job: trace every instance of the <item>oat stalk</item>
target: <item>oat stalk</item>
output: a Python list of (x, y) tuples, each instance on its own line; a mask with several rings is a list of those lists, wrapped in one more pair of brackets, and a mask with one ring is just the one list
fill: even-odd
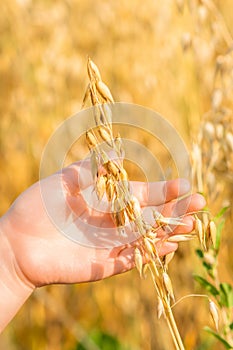
[[(92, 174), (94, 181), (96, 195), (100, 201), (106, 197), (110, 205), (112, 218), (119, 235), (126, 235), (126, 226), (130, 225), (132, 231), (140, 235), (135, 251), (135, 264), (141, 277), (145, 275), (145, 270), (149, 268), (160, 305), (160, 317), (162, 313), (167, 322), (176, 350), (184, 350), (184, 346), (173, 315), (171, 304), (174, 300), (174, 295), (171, 281), (168, 272), (168, 264), (174, 254), (169, 254), (162, 258), (159, 256), (157, 246), (161, 240), (157, 235), (159, 229), (163, 229), (172, 233), (171, 225), (182, 225), (182, 217), (174, 218), (166, 218), (157, 212), (153, 212), (155, 221), (153, 226), (146, 223), (143, 217), (139, 201), (132, 193), (128, 176), (123, 163), (123, 144), (119, 134), (114, 135), (112, 124), (112, 117), (111, 106), (114, 102), (112, 95), (107, 85), (103, 82), (98, 68), (90, 58), (88, 58), (87, 67), (89, 82), (83, 101), (82, 107), (84, 107), (89, 97), (91, 101), (96, 127), (86, 131), (86, 139), (91, 155)], [(171, 239), (176, 242), (188, 240), (194, 236), (193, 234), (183, 236), (166, 234), (162, 241)], [(117, 155), (113, 160), (107, 151), (104, 151), (107, 147)]]

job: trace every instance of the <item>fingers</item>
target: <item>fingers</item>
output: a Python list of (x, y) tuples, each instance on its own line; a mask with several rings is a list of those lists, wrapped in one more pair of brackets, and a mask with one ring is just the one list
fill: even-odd
[(173, 252), (177, 250), (178, 246), (178, 245), (179, 244), (175, 243), (166, 242), (160, 243), (161, 242), (157, 243), (157, 249), (159, 256), (163, 256)]
[[(174, 234), (189, 233), (194, 229), (194, 221), (193, 217), (188, 214), (201, 210), (205, 205), (205, 200), (203, 196), (199, 194), (194, 194), (187, 197), (177, 201), (170, 202), (160, 206), (154, 207), (148, 207), (144, 208), (143, 212), (143, 216), (146, 222), (152, 225), (156, 226), (156, 221), (153, 215), (153, 211), (155, 210), (160, 213), (164, 216), (160, 218), (162, 225), (163, 223), (163, 217), (168, 220), (164, 222), (164, 228), (168, 227)], [(158, 230), (158, 235), (161, 236), (165, 233), (170, 233), (165, 228), (165, 232), (161, 229)], [(175, 218), (175, 224), (171, 219), (169, 223), (169, 218)], [(179, 219), (180, 221), (181, 224), (179, 226)]]
[[(72, 164), (66, 168), (63, 169), (62, 172), (68, 175), (69, 180), (77, 187), (82, 190), (83, 190), (92, 185), (93, 185), (93, 174), (96, 175), (97, 171), (101, 171), (99, 167), (99, 169), (95, 168), (94, 164), (92, 164), (96, 161), (91, 156), (83, 160), (76, 162)], [(114, 151), (110, 151), (107, 155), (108, 155), (108, 159), (114, 160), (114, 161), (118, 162), (119, 160), (120, 159), (116, 158), (116, 154)]]
[[(114, 264), (113, 266), (109, 265), (107, 269), (105, 265), (105, 273), (104, 277), (108, 277), (108, 276), (122, 273), (131, 269), (135, 267), (134, 254), (135, 246), (130, 245), (122, 249), (122, 247), (115, 248), (111, 251), (110, 255), (113, 260)], [(162, 256), (170, 253), (175, 251), (178, 247), (178, 243), (165, 242), (159, 241), (156, 245), (157, 250), (159, 255)]]
[(131, 182), (132, 191), (140, 201), (141, 206), (146, 206), (159, 205), (170, 201), (186, 194), (190, 191), (190, 184), (188, 180), (184, 179), (178, 179), (174, 180), (157, 182), (146, 183), (142, 182)]
[(83, 190), (92, 185), (93, 185), (93, 177), (91, 171), (91, 165), (90, 160), (89, 158), (72, 164), (68, 167), (63, 169), (62, 172), (65, 176), (66, 180), (77, 189), (79, 190)]
[[(134, 181), (130, 182), (132, 192), (136, 195), (140, 202), (141, 206), (155, 205), (159, 205), (172, 200), (178, 197), (182, 196), (186, 194), (190, 191), (190, 184), (188, 180), (184, 179), (175, 179), (177, 180), (164, 181), (147, 183), (143, 182), (136, 182)], [(93, 177), (91, 171), (91, 162), (89, 158), (72, 164), (68, 167), (63, 169), (62, 172), (69, 183), (70, 183), (77, 188), (77, 187), (82, 190), (92, 185), (93, 185)]]
[(157, 236), (158, 237), (162, 237), (168, 234), (187, 234), (193, 231), (195, 226), (195, 222), (194, 218), (190, 215), (183, 218), (184, 219), (180, 221), (180, 224), (174, 225), (164, 225), (162, 228), (158, 229)]
[[(184, 234), (189, 233), (194, 230), (195, 225), (195, 221), (194, 219), (191, 215), (189, 216), (184, 217), (182, 221), (180, 222), (185, 225), (178, 225), (174, 227), (173, 233), (176, 234)], [(172, 229), (172, 226), (171, 227)]]
[(206, 202), (204, 198), (201, 194), (196, 193), (194, 194), (193, 194), (189, 197), (182, 200), (178, 201), (174, 208), (177, 215), (184, 215), (181, 213), (185, 213), (185, 210), (187, 213), (201, 210), (206, 204)]
[(162, 213), (163, 216), (169, 217), (174, 216), (172, 217), (177, 217), (185, 215), (185, 214), (195, 212), (201, 210), (205, 206), (206, 202), (203, 196), (199, 194), (196, 193), (177, 201), (168, 203), (165, 205), (158, 208), (158, 211)]

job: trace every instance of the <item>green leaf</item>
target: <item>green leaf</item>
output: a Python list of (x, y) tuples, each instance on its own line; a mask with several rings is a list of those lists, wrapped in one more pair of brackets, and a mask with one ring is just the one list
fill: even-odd
[(233, 330), (233, 321), (229, 326), (230, 329)]
[(218, 251), (220, 247), (221, 237), (221, 233), (225, 223), (225, 220), (222, 220), (217, 226), (217, 231), (216, 238), (215, 249)]
[(216, 338), (224, 345), (225, 349), (233, 349), (233, 347), (223, 338), (217, 333), (212, 330), (212, 329), (208, 327), (204, 327), (204, 330), (211, 334)]
[[(93, 344), (97, 346), (98, 349), (105, 350), (127, 350), (127, 348), (119, 342), (117, 338), (110, 334), (102, 331), (100, 330), (94, 330), (96, 331), (92, 331), (89, 337), (89, 339)], [(75, 349), (76, 350), (88, 350), (90, 347), (83, 342), (84, 343), (77, 343)]]
[(218, 212), (214, 218), (214, 219), (218, 219), (222, 217), (228, 209), (230, 206), (225, 206), (227, 207), (220, 208), (222, 209)]
[(203, 263), (203, 267), (208, 271), (209, 274), (210, 270), (212, 270), (212, 265), (204, 261)]
[(221, 304), (229, 308), (233, 307), (233, 289), (231, 285), (227, 283), (221, 283), (220, 286), (220, 300)]
[(211, 294), (214, 296), (219, 295), (219, 292), (217, 288), (212, 284), (202, 277), (198, 275), (195, 275), (193, 276), (196, 281), (202, 286)]
[(202, 250), (200, 249), (196, 249), (196, 251), (195, 251), (197, 255), (199, 258), (203, 258), (204, 256), (204, 254)]

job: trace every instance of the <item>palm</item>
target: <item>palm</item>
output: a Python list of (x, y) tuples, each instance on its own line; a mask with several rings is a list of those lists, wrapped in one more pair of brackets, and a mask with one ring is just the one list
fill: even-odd
[[(23, 193), (15, 202), (11, 209), (7, 214), (7, 220), (13, 228), (8, 234), (9, 241), (13, 243), (14, 251), (19, 267), (30, 282), (37, 286), (55, 283), (75, 283), (100, 279), (115, 274), (123, 272), (133, 267), (133, 244), (126, 245), (124, 250), (121, 246), (127, 242), (123, 239), (119, 238), (109, 213), (90, 209), (86, 202), (81, 189), (89, 190), (93, 187), (89, 161), (82, 163), (77, 163), (35, 184)], [(178, 195), (179, 180), (168, 183), (166, 201), (164, 197), (164, 183), (154, 183), (149, 186), (149, 196), (145, 189), (145, 183), (133, 183), (132, 187), (138, 196), (142, 206), (148, 205), (153, 206), (163, 206), (163, 211), (168, 215), (174, 209), (175, 205), (173, 201)], [(196, 195), (189, 199), (188, 211), (199, 210), (204, 204), (201, 196)], [(176, 245), (166, 243), (161, 248), (160, 254), (164, 254), (176, 249)], [(185, 220), (188, 224), (185, 228), (186, 232), (191, 231), (193, 227), (192, 221), (188, 215)], [(187, 208), (182, 201), (177, 207), (181, 216)], [(106, 240), (106, 232), (111, 229), (111, 239)], [(78, 243), (68, 239), (65, 235), (75, 238)], [(185, 189), (179, 194), (185, 194)], [(115, 241), (120, 240), (118, 245)]]

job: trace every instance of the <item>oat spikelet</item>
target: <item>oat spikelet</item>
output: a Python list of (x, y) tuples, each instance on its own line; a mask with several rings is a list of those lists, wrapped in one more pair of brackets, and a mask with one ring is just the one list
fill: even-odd
[(218, 331), (219, 329), (219, 316), (217, 307), (215, 303), (211, 300), (209, 300), (209, 309), (213, 320), (215, 325), (216, 330)]
[(179, 235), (174, 235), (170, 236), (167, 240), (168, 242), (172, 242), (176, 243), (185, 242), (189, 241), (195, 238), (195, 235), (188, 234), (184, 235), (186, 234), (179, 234), (181, 235), (177, 234)]
[(105, 141), (108, 145), (112, 147), (112, 134), (110, 129), (109, 128), (105, 128), (102, 126), (100, 126), (98, 130), (99, 134), (103, 141)]
[(158, 295), (157, 313), (157, 316), (159, 320), (164, 313), (164, 308), (162, 300)]
[(195, 221), (195, 225), (198, 237), (201, 245), (204, 249), (205, 250), (206, 250), (205, 237), (205, 235), (202, 223), (200, 219), (196, 217)]
[(217, 235), (217, 230), (215, 222), (212, 219), (209, 224), (210, 234), (213, 245), (215, 248)]
[(164, 264), (166, 269), (167, 269), (169, 264), (173, 258), (175, 254), (175, 252), (170, 252), (172, 253), (166, 254), (165, 259), (165, 263)]
[(113, 216), (118, 227), (119, 226), (125, 226), (125, 214), (122, 203), (121, 202), (119, 199), (115, 199), (114, 201), (113, 208), (114, 209)]
[(140, 217), (141, 215), (141, 208), (138, 200), (135, 196), (131, 196), (130, 201), (130, 203), (132, 207), (135, 217)]
[(146, 237), (145, 236), (143, 240), (147, 253), (153, 257), (154, 257), (154, 246), (150, 239)]
[(105, 169), (106, 169), (108, 173), (113, 175), (116, 179), (118, 178), (119, 170), (119, 169), (118, 165), (114, 162), (110, 160), (108, 161), (106, 161), (108, 162), (103, 164), (103, 165)]
[(164, 286), (168, 294), (173, 300), (175, 299), (174, 296), (172, 284), (170, 278), (166, 272), (164, 272), (162, 276), (163, 276), (163, 280)]
[(97, 140), (96, 139), (96, 138), (92, 132), (93, 131), (87, 131), (86, 134), (86, 139), (89, 149), (96, 148), (98, 144)]
[(101, 81), (98, 81), (96, 84), (96, 86), (97, 90), (103, 99), (107, 102), (111, 102), (113, 103), (114, 101), (111, 93), (109, 89), (105, 83)]
[(113, 201), (115, 194), (115, 186), (113, 181), (111, 177), (107, 177), (106, 184), (106, 193), (108, 201), (111, 202)]
[(89, 58), (88, 59), (87, 68), (89, 79), (91, 80), (93, 79), (97, 81), (101, 81), (101, 76), (98, 68), (94, 62)]
[(138, 271), (139, 271), (140, 277), (142, 276), (143, 264), (143, 258), (140, 250), (136, 247), (134, 253), (134, 255), (135, 265)]
[(114, 141), (116, 150), (119, 157), (122, 157), (124, 152), (123, 151), (123, 147), (121, 138), (119, 133), (118, 133)]
[(95, 189), (98, 199), (101, 200), (103, 197), (106, 190), (106, 177), (103, 175), (101, 175), (97, 177)]

